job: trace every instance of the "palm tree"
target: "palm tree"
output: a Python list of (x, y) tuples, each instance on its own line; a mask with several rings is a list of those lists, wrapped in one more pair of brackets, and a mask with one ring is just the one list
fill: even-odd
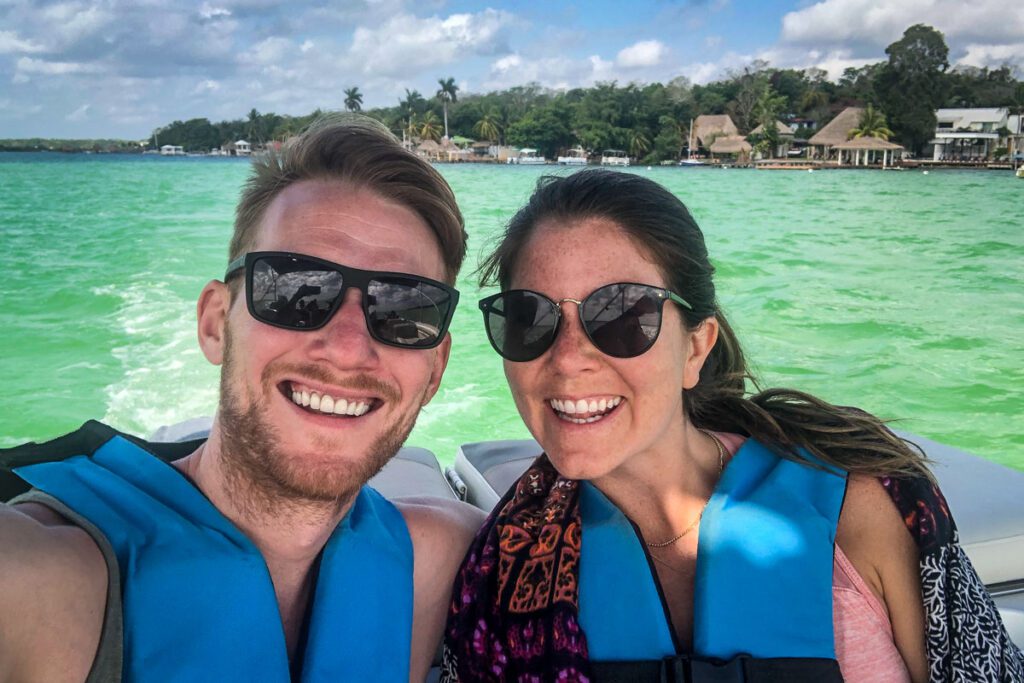
[(407, 118), (415, 115), (426, 109), (426, 101), (417, 90), (410, 90), (406, 87), (405, 91), (406, 95), (405, 99), (400, 99), (399, 104), (400, 109)]
[(441, 133), (439, 122), (433, 111), (427, 111), (422, 118), (419, 124), (418, 131), (420, 137), (425, 140), (429, 140), (438, 141)]
[(861, 116), (858, 127), (850, 130), (850, 138), (872, 137), (887, 141), (894, 133), (887, 127), (885, 117), (882, 112), (877, 110), (870, 104), (868, 104)]
[(361, 111), (361, 107), (363, 99), (363, 95), (359, 91), (358, 87), (344, 89), (345, 98), (344, 105), (347, 110), (355, 112)]
[(650, 141), (643, 131), (635, 129), (630, 132), (629, 142), (630, 154), (638, 159), (645, 155), (650, 148)]
[(262, 143), (262, 115), (253, 107), (248, 114), (248, 125), (247, 127), (248, 135), (253, 142)]
[(473, 132), (482, 139), (494, 141), (498, 141), (501, 134), (501, 127), (499, 123), (501, 114), (496, 107), (490, 107), (480, 118), (473, 128)]
[(454, 78), (438, 79), (440, 87), (435, 95), (442, 103), (444, 115), (444, 136), (447, 140), (449, 136), (448, 128), (447, 107), (449, 102), (456, 102), (458, 87), (455, 83)]

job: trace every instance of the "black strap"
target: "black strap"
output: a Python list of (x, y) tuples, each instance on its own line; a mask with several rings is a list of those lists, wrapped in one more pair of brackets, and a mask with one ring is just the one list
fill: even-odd
[(135, 436), (126, 434), (98, 421), (89, 420), (77, 430), (47, 442), (39, 443), (31, 442), (7, 449), (0, 449), (0, 502), (4, 502), (29, 490), (30, 486), (10, 470), (19, 467), (48, 462), (57, 462), (76, 455), (91, 455), (104, 444), (116, 436), (121, 436), (160, 459), (169, 462), (185, 456), (194, 451), (203, 440), (180, 442), (149, 442)]
[(591, 662), (595, 682), (601, 683), (842, 683), (843, 679), (837, 661), (833, 659), (815, 658), (754, 658), (747, 656), (739, 656), (727, 661), (681, 655), (660, 660), (600, 662)]

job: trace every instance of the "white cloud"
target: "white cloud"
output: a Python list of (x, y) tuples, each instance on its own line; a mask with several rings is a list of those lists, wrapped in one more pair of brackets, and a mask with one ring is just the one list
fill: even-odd
[(219, 91), (221, 87), (217, 81), (209, 79), (198, 82), (192, 92), (193, 95), (208, 94)]
[(950, 42), (976, 38), (981, 42), (1016, 42), (1024, 32), (1024, 5), (1004, 0), (907, 0), (882, 3), (875, 0), (824, 0), (808, 7), (786, 14), (782, 21), (782, 42), (789, 43), (829, 45), (838, 42), (854, 42), (875, 45), (887, 45), (900, 37), (905, 29), (914, 24), (923, 23), (942, 31)]
[(44, 47), (40, 44), (28, 39), (21, 39), (16, 32), (10, 31), (0, 31), (0, 54), (19, 53), (35, 53), (43, 51)]
[(77, 122), (85, 120), (91, 107), (89, 104), (83, 104), (64, 118), (68, 121)]
[(618, 54), (616, 60), (617, 65), (624, 68), (654, 67), (660, 64), (666, 52), (666, 46), (657, 40), (644, 40), (636, 43), (621, 50)]
[(454, 63), (474, 55), (494, 54), (505, 50), (505, 31), (514, 21), (513, 15), (503, 11), (487, 9), (475, 14), (455, 14), (443, 19), (437, 16), (421, 18), (408, 14), (395, 16), (376, 28), (359, 27), (355, 30), (349, 56), (358, 62), (364, 74), (398, 76), (421, 71), (427, 68)]
[(997, 67), (1007, 63), (1014, 64), (1024, 72), (1024, 41), (1013, 44), (992, 45), (988, 44), (967, 44), (964, 56), (957, 60), (957, 64), (966, 64), (977, 66)]
[(904, 0), (900, 2), (881, 3), (876, 0), (824, 0), (783, 16), (780, 44), (766, 52), (773, 55), (772, 64), (776, 66), (815, 66), (826, 69), (834, 79), (847, 67), (885, 60), (881, 49), (899, 39), (908, 27), (921, 23), (931, 26), (942, 32), (950, 49), (950, 63), (994, 67), (1009, 63), (1024, 69), (1024, 52), (1021, 48), (1021, 38), (1024, 34), (1024, 4), (1002, 0)]
[(17, 60), (16, 65), (17, 72), (21, 74), (37, 74), (55, 76), (59, 76), (71, 74), (98, 73), (100, 69), (97, 65), (73, 62), (49, 61), (26, 57), (22, 57)]

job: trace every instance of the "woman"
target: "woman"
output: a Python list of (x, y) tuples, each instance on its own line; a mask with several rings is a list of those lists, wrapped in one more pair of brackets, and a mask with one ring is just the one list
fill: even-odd
[(955, 526), (920, 454), (875, 418), (854, 408), (837, 407), (798, 391), (777, 389), (746, 396), (747, 369), (739, 343), (718, 306), (704, 238), (685, 207), (667, 190), (640, 176), (590, 169), (565, 178), (542, 178), (528, 204), (512, 218), (502, 242), (484, 265), (482, 281), (500, 283), (502, 292), (481, 302), (489, 338), (505, 362), (506, 375), (522, 418), (545, 452), (500, 502), (470, 549), (456, 583), (447, 631), (444, 674), (447, 680), (852, 680), (856, 681), (1021, 680), (1024, 664), (956, 539)]

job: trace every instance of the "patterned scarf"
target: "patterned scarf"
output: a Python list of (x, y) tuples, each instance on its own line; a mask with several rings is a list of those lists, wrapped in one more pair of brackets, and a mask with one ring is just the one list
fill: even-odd
[[(560, 476), (544, 455), (540, 457), (496, 506), (470, 548), (455, 582), (445, 637), (441, 681), (447, 683), (479, 681), (560, 682), (587, 682), (592, 680), (586, 640), (578, 619), (578, 585), (581, 533), (578, 483)], [(1024, 656), (1009, 639), (996, 608), (957, 540), (957, 530), (941, 492), (929, 480), (884, 478), (880, 481), (894, 502), (919, 549), (922, 590), (925, 601), (928, 657), (931, 683), (950, 681), (997, 681), (1005, 683), (1024, 681)]]

